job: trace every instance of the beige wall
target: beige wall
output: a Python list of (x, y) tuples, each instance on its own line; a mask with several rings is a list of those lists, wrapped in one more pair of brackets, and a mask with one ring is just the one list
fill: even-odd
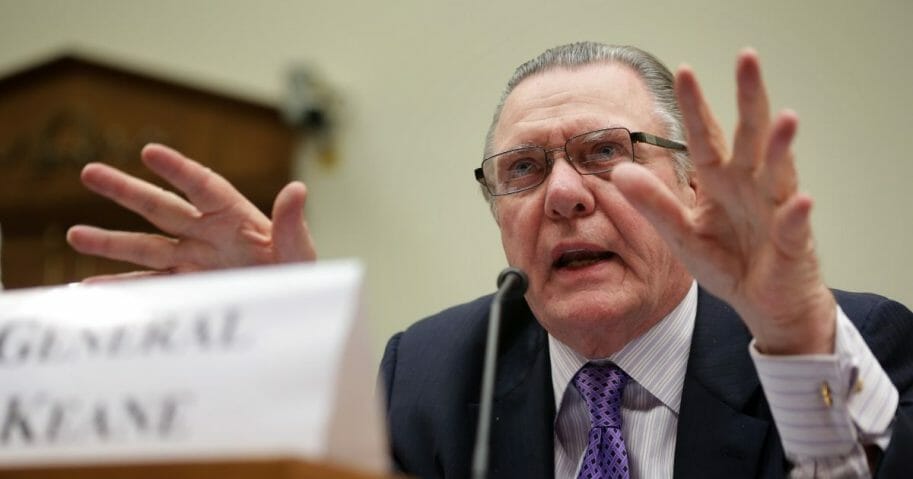
[(770, 0), (764, 2), (695, 0), (690, 2), (606, 1), (340, 1), (24, 1), (0, 0), (0, 75), (62, 50), (73, 48), (251, 98), (278, 101), (285, 69), (302, 60), (316, 64), (345, 97), (339, 165), (331, 170), (308, 163), (302, 173), (312, 192), (307, 211), (322, 257), (360, 256), (368, 265), (369, 307), (379, 346), (390, 333), (437, 309), (492, 291), (496, 274), (504, 265), (497, 232), (470, 174), (480, 160), (481, 142), (500, 89), (515, 66), (550, 45), (584, 39), (634, 44), (652, 51), (672, 67), (686, 61), (695, 67), (724, 126), (734, 123), (732, 59), (742, 46), (751, 45), (760, 50), (775, 109), (789, 106), (799, 112), (801, 123), (797, 149), (803, 188), (817, 199), (814, 222), (826, 278), (836, 288), (879, 291), (913, 306), (912, 158), (913, 62), (908, 61), (913, 45), (908, 27), (913, 18), (913, 1), (870, 2)]

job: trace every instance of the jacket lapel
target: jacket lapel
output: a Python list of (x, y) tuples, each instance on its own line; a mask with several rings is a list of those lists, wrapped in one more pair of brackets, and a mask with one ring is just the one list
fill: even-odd
[(700, 289), (697, 314), (683, 390), (678, 426), (674, 467), (674, 477), (783, 477), (785, 464), (781, 446), (748, 351), (751, 336), (737, 314), (727, 304)]
[[(700, 289), (697, 314), (680, 408), (673, 477), (683, 478), (742, 477), (784, 477), (787, 466), (770, 413), (747, 349), (751, 336), (736, 313), (727, 304)], [(555, 412), (546, 334), (522, 300), (509, 304), (502, 327), (493, 412), (489, 477), (552, 478), (554, 473), (553, 426)], [(470, 417), (477, 417), (478, 404), (469, 404)]]

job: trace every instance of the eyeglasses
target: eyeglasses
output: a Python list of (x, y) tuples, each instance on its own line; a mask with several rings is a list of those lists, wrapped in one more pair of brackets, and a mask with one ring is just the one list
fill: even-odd
[(555, 161), (551, 153), (563, 150), (570, 165), (581, 175), (590, 175), (610, 172), (618, 164), (634, 161), (633, 143), (645, 143), (664, 148), (680, 151), (687, 151), (687, 145), (650, 134), (641, 132), (631, 132), (627, 129), (619, 127), (592, 131), (569, 138), (563, 147), (548, 149), (538, 146), (521, 147), (496, 154), (484, 159), (480, 168), (474, 169), (475, 177), (487, 190), (493, 196), (509, 195), (534, 188), (543, 183), (551, 171)]

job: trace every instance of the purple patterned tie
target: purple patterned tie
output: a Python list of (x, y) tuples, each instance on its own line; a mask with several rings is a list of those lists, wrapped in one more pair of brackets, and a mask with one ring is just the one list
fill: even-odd
[(609, 363), (600, 365), (587, 363), (575, 375), (573, 383), (586, 402), (589, 409), (591, 421), (588, 443), (578, 479), (627, 479), (629, 475), (627, 454), (622, 436), (621, 400), (623, 389), (628, 379), (627, 374), (615, 365)]

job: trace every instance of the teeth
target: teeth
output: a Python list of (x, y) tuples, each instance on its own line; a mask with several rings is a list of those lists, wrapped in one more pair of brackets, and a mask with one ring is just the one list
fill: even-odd
[(578, 267), (587, 266), (602, 261), (602, 258), (593, 258), (591, 259), (583, 259), (568, 261), (565, 265), (565, 267)]
[(613, 253), (606, 251), (602, 252), (588, 251), (569, 251), (561, 256), (555, 263), (554, 266), (560, 268), (569, 267), (571, 268), (588, 266), (611, 258)]

